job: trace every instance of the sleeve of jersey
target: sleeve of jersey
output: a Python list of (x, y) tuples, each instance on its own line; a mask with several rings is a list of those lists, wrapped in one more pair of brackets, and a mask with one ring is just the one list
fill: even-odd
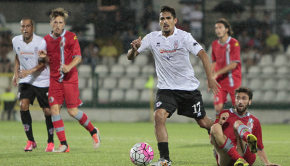
[(77, 56), (81, 56), (81, 51), (79, 43), (76, 35), (74, 35), (73, 40), (73, 52), (72, 56), (74, 57)]
[(255, 133), (253, 133), (257, 138), (257, 146), (259, 150), (260, 148), (260, 150), (264, 149), (264, 147), (262, 137), (262, 131), (260, 123), (257, 119), (256, 122), (256, 128)]
[(139, 47), (137, 51), (138, 51), (139, 54), (145, 54), (145, 55), (149, 53), (150, 51), (150, 34), (147, 34), (142, 40), (141, 42), (141, 46)]
[(40, 46), (39, 50), (46, 50), (47, 46), (46, 41), (43, 39)]
[(15, 38), (12, 39), (12, 44), (14, 53), (18, 54), (17, 53), (15, 47), (15, 46), (14, 42)]
[(240, 45), (238, 41), (236, 41), (232, 43), (230, 57), (230, 61), (233, 62), (238, 62), (242, 61), (240, 59)]
[(191, 34), (188, 33), (186, 38), (185, 39), (185, 44), (188, 51), (193, 54), (197, 56), (197, 55), (199, 52), (199, 51), (203, 49), (199, 43), (193, 38)]
[(214, 50), (215, 45), (214, 47), (214, 43), (212, 43), (212, 52), (211, 56), (212, 58), (212, 62), (216, 62), (216, 58)]

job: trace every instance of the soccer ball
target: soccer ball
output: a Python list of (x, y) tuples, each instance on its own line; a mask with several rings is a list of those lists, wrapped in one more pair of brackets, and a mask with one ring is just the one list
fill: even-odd
[(154, 157), (154, 153), (152, 148), (148, 143), (142, 142), (143, 143), (138, 143), (133, 146), (130, 151), (130, 158), (133, 163), (138, 166), (145, 166), (149, 164), (153, 159)]

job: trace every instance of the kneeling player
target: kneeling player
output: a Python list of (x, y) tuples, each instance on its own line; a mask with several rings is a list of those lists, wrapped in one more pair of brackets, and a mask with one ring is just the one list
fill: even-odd
[(265, 165), (270, 166), (277, 166), (277, 164), (270, 163), (266, 155), (262, 141), (262, 132), (260, 123), (258, 119), (247, 111), (248, 106), (252, 103), (252, 91), (247, 88), (240, 88), (235, 91), (235, 100), (236, 104), (234, 109), (224, 110), (220, 113), (219, 117), (214, 124), (211, 129), (211, 141), (215, 148), (216, 153), (217, 164), (221, 166), (234, 165), (236, 166), (251, 165), (255, 162), (256, 158), (256, 152)]

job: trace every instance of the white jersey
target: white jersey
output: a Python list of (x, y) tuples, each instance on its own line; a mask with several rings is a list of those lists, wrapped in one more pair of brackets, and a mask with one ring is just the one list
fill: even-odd
[[(33, 33), (33, 38), (31, 42), (27, 44), (23, 40), (23, 36), (21, 35), (15, 36), (12, 40), (13, 48), (18, 57), (20, 64), (20, 70), (28, 70), (33, 68), (38, 65), (38, 51), (41, 50), (46, 50), (46, 44), (45, 40), (41, 37), (34, 34)], [(32, 74), (20, 79), (18, 83), (27, 83), (37, 87), (49, 87), (49, 69), (47, 65), (43, 70), (37, 71)]]
[(151, 52), (154, 55), (157, 76), (158, 78), (158, 82), (157, 87), (160, 89), (181, 90), (192, 91), (198, 88), (199, 84), (200, 84), (194, 74), (194, 71), (190, 62), (189, 58), (190, 52), (196, 56), (202, 48), (198, 42), (193, 38), (191, 34), (176, 28), (175, 28), (173, 34), (168, 37), (163, 36), (161, 31), (152, 32), (146, 35), (142, 40), (141, 45), (137, 51), (141, 54), (147, 54)]

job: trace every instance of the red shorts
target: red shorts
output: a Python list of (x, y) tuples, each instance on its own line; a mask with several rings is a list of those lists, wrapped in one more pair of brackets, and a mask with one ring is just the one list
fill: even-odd
[(218, 94), (214, 95), (214, 105), (221, 104), (225, 104), (227, 101), (227, 94), (229, 94), (231, 98), (233, 107), (235, 104), (235, 90), (239, 87), (223, 87), (222, 84), (220, 89), (219, 87), (219, 91)]
[(49, 105), (51, 106), (56, 104), (61, 105), (65, 102), (67, 108), (75, 108), (81, 105), (82, 103), (82, 102), (79, 98), (79, 92), (78, 83), (73, 83), (64, 81), (62, 82), (61, 83), (54, 79), (50, 79), (50, 84), (48, 96), (49, 100)]

